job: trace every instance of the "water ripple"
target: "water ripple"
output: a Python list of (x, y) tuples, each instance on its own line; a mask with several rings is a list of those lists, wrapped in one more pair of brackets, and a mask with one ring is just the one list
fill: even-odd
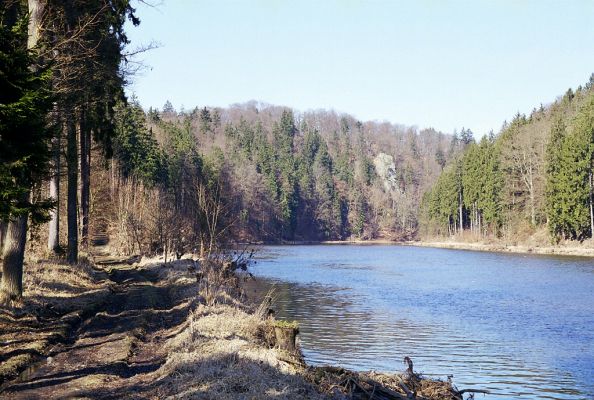
[(406, 354), (414, 360), (416, 369), (432, 377), (444, 378), (452, 373), (457, 387), (481, 388), (492, 391), (491, 398), (566, 399), (594, 399), (594, 269), (588, 260), (536, 256), (520, 256), (392, 246), (293, 246), (265, 248), (253, 272), (260, 278), (255, 286), (247, 289), (260, 296), (273, 284), (277, 289), (275, 308), (280, 318), (295, 319), (300, 322), (300, 343), (307, 361), (313, 365), (336, 364), (359, 370), (399, 371), (404, 369), (402, 359)]

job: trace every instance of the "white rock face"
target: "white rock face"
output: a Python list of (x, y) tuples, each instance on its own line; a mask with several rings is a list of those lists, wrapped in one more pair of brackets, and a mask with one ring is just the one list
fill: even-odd
[(373, 161), (377, 175), (383, 180), (384, 187), (387, 192), (398, 190), (397, 179), (395, 165), (394, 160), (392, 156), (385, 153), (379, 153), (374, 159)]

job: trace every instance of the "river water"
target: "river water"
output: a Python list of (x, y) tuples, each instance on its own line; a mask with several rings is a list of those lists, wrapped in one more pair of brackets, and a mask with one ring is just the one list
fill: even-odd
[(279, 319), (294, 319), (300, 322), (300, 342), (306, 360), (312, 365), (337, 364), (356, 370), (404, 371), (403, 356), (411, 356), (416, 370), (426, 376), (445, 379), (451, 374), (457, 388), (474, 388), (491, 390), (487, 398), (563, 399), (594, 399), (594, 259), (520, 255), (400, 246), (315, 245), (311, 246), (268, 246), (260, 249), (252, 272), (257, 278), (257, 292), (261, 294), (274, 284), (276, 290), (274, 307)]

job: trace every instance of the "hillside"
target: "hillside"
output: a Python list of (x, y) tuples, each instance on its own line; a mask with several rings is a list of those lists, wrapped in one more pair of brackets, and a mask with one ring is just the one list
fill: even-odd
[(527, 116), (517, 113), (510, 122), (506, 122), (500, 132), (466, 144), (463, 150), (443, 172), (435, 184), (424, 196), (421, 223), (421, 236), (425, 238), (450, 236), (465, 241), (500, 240), (513, 245), (529, 243), (543, 245), (565, 241), (583, 241), (592, 237), (594, 226), (594, 214), (592, 210), (592, 186), (594, 130), (594, 73), (586, 85), (568, 91), (549, 105), (536, 108)]
[(300, 113), (290, 109), (252, 102), (223, 109), (197, 108), (192, 111), (176, 113), (169, 104), (162, 111), (150, 109), (147, 113), (147, 126), (164, 149), (181, 142), (187, 143), (211, 170), (215, 170), (221, 186), (225, 218), (236, 222), (231, 228), (230, 236), (239, 241), (322, 240), (338, 240), (350, 238), (373, 239), (377, 238), (406, 239), (413, 237), (418, 230), (418, 205), (425, 190), (432, 186), (440, 172), (458, 150), (451, 136), (429, 129), (419, 131), (415, 128), (385, 123), (359, 121), (351, 116), (323, 110)]

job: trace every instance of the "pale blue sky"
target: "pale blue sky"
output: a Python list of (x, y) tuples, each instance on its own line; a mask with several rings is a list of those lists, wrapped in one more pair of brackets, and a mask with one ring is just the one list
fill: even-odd
[(351, 0), (239, 1), (165, 0), (155, 10), (137, 3), (141, 26), (127, 29), (134, 46), (156, 40), (162, 47), (141, 56), (150, 69), (135, 78), (128, 91), (135, 93), (144, 107), (161, 107), (168, 98), (175, 107), (222, 106), (252, 100), (293, 107), (301, 111), (323, 108), (349, 113), (362, 120), (376, 120), (435, 128), (447, 132), (467, 126), (479, 136), (492, 129), (496, 131), (518, 111), (528, 113), (542, 102), (549, 103), (569, 88), (585, 83), (594, 69), (594, 1), (479, 1), (357, 1)]

